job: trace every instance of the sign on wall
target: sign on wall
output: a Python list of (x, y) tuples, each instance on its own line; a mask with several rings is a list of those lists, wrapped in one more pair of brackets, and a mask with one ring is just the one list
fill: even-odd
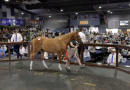
[(24, 20), (20, 19), (1, 19), (1, 25), (24, 25)]
[(88, 21), (80, 21), (80, 25), (84, 24), (85, 25), (89, 24), (88, 23)]

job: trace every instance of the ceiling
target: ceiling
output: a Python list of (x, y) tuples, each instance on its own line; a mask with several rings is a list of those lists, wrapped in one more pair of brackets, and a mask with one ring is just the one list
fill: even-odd
[[(129, 0), (108, 0), (110, 1), (106, 0), (11, 0), (8, 2), (3, 1), (5, 0), (1, 0), (2, 3), (7, 4), (13, 7), (23, 10), (27, 12), (30, 12), (39, 16), (40, 17), (50, 18), (47, 16), (51, 15), (53, 17), (64, 17), (68, 18), (67, 16), (71, 15), (69, 14), (74, 14), (75, 16), (75, 13), (81, 14), (84, 13), (93, 13), (97, 12), (102, 15), (111, 14), (112, 14), (129, 13), (130, 9), (129, 2)], [(61, 13), (61, 9), (63, 10)], [(98, 7), (102, 6), (101, 7), (101, 8)], [(109, 13), (112, 12), (114, 13)], [(109, 12), (107, 11), (111, 11)]]

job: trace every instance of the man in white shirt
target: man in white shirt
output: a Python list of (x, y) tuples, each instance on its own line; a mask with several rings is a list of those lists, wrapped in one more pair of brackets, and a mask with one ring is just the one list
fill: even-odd
[(80, 36), (83, 43), (86, 43), (86, 36), (83, 32), (83, 28), (81, 28), (79, 29), (80, 33), (79, 31), (79, 36)]
[[(86, 36), (83, 32), (83, 28), (79, 28), (79, 32), (80, 30), (79, 35), (80, 36), (83, 43), (86, 43), (86, 41), (87, 43)], [(80, 49), (78, 47), (78, 51), (80, 57)], [(83, 46), (83, 53), (85, 49)]]
[[(116, 50), (115, 49), (111, 49), (112, 52), (109, 56), (107, 60), (107, 63), (111, 65), (116, 65)], [(120, 53), (119, 55), (118, 53), (118, 61), (119, 63), (121, 58), (122, 58)]]
[[(23, 40), (22, 35), (20, 33), (19, 34), (17, 30), (14, 30), (14, 33), (11, 38), (11, 42), (22, 42)], [(17, 56), (17, 60), (19, 57), (19, 55), (21, 59), (22, 57), (22, 56), (19, 52), (20, 45), (14, 45), (14, 52), (16, 52)]]

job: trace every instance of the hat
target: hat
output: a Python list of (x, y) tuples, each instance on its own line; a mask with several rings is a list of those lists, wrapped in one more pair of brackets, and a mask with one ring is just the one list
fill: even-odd
[(117, 51), (115, 49), (111, 49), (113, 51)]

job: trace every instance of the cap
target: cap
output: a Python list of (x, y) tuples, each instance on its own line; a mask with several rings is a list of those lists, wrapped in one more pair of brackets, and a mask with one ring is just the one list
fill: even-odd
[(111, 49), (113, 51), (117, 51), (115, 49)]

